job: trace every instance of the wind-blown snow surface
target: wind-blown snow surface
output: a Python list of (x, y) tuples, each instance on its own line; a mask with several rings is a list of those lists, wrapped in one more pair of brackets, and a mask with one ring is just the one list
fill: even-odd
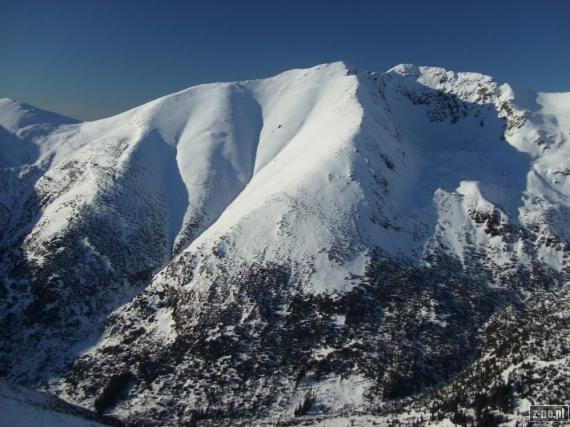
[(466, 367), (479, 347), (479, 329), (493, 313), (542, 289), (557, 286), (567, 278), (570, 235), (569, 94), (525, 93), (476, 73), (455, 73), (438, 68), (400, 65), (384, 73), (355, 73), (339, 62), (304, 70), (294, 70), (262, 80), (196, 86), (104, 120), (80, 124), (6, 100), (0, 102), (0, 153), (1, 205), (1, 371), (14, 381), (49, 389), (72, 401), (90, 406), (105, 392), (114, 395), (103, 410), (136, 421), (243, 420), (359, 410), (377, 411), (386, 403), (427, 390)]

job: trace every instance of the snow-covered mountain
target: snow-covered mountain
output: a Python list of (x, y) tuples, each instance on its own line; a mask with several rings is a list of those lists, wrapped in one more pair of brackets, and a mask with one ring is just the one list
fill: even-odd
[[(452, 379), (486, 354), (488, 323), (546, 292), (556, 292), (568, 280), (570, 247), (570, 94), (522, 92), (477, 73), (456, 73), (439, 68), (400, 65), (384, 73), (358, 73), (340, 62), (302, 70), (292, 70), (269, 79), (196, 86), (107, 119), (84, 124), (8, 100), (0, 100), (0, 315), (0, 371), (13, 382), (49, 390), (70, 401), (134, 423), (272, 424), (358, 413), (379, 414), (402, 410), (403, 405), (418, 405), (442, 387), (453, 388)], [(524, 397), (512, 386), (512, 396), (533, 401), (532, 387)], [(488, 407), (506, 413), (513, 409)]]

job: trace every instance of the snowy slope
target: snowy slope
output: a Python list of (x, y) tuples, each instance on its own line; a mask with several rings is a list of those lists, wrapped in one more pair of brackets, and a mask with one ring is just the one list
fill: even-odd
[(558, 286), (568, 276), (570, 187), (568, 94), (523, 93), (478, 73), (456, 73), (439, 68), (400, 65), (384, 73), (356, 73), (340, 62), (303, 70), (292, 70), (269, 79), (196, 86), (95, 123), (73, 123), (4, 99), (0, 104), (0, 144), (11, 147), (3, 158), (0, 176), (5, 183), (1, 207), (2, 291), (1, 348), (3, 372), (21, 383), (45, 387), (89, 407), (113, 380), (121, 385), (116, 401), (107, 408), (126, 419), (170, 420), (291, 416), (305, 401), (310, 414), (376, 409), (382, 403), (417, 393), (464, 368), (479, 345), (478, 330), (495, 311), (545, 288)]
[(37, 392), (21, 387), (14, 386), (2, 380), (0, 383), (0, 413), (2, 416), (2, 424), (11, 427), (91, 427), (102, 426), (102, 424), (83, 417), (81, 415), (95, 417), (80, 408), (75, 408), (47, 394)]
[[(3, 245), (6, 249), (5, 275), (14, 285), (7, 288), (5, 327), (6, 336), (20, 336), (21, 345), (8, 349), (11, 358), (26, 357), (37, 367), (66, 353), (63, 364), (75, 356), (61, 351), (61, 347), (70, 349), (82, 339), (90, 340), (101, 331), (91, 329), (92, 322), (99, 325), (110, 312), (133, 296), (155, 271), (167, 263), (172, 253), (177, 253), (208, 228), (256, 175), (262, 175), (266, 165), (282, 152), (291, 151), (294, 157), (302, 156), (314, 133), (322, 132), (324, 136), (340, 128), (344, 133), (333, 137), (346, 139), (358, 122), (345, 112), (358, 116), (358, 105), (348, 103), (346, 108), (329, 107), (356, 87), (356, 77), (350, 77), (338, 83), (347, 71), (341, 63), (308, 70), (292, 71), (264, 81), (199, 86), (152, 102), (112, 118), (84, 124), (58, 124), (47, 134), (39, 134), (31, 142), (37, 152), (33, 163), (25, 166), (33, 172), (27, 180), (11, 169), (4, 169), (8, 185), (5, 221), (7, 225)], [(291, 164), (279, 174), (298, 181), (291, 184), (296, 187), (313, 164), (308, 163), (302, 171), (290, 175)], [(21, 380), (34, 381), (35, 370), (22, 365), (11, 372)], [(273, 196), (271, 190), (257, 193), (259, 203)], [(29, 328), (12, 330), (18, 322), (30, 323)], [(34, 352), (39, 339), (46, 353)], [(30, 122), (12, 119), (13, 125)], [(14, 107), (19, 112), (27, 107)], [(70, 299), (78, 304), (66, 304)]]
[(77, 120), (39, 109), (27, 104), (14, 101), (7, 98), (0, 98), (0, 133), (1, 137), (0, 142), (0, 166), (19, 166), (33, 163), (37, 160), (39, 140), (61, 125), (78, 123)]

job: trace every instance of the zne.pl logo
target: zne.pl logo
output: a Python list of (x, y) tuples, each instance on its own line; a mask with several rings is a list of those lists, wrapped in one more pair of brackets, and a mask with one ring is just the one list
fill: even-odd
[(529, 422), (549, 422), (569, 420), (570, 411), (570, 407), (567, 405), (530, 405), (529, 416)]

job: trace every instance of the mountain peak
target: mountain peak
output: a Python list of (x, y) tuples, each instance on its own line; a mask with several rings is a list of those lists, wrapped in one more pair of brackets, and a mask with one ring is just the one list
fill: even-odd
[(17, 101), (9, 98), (0, 98), (0, 125), (12, 132), (31, 125), (42, 124), (48, 124), (55, 125), (79, 123), (78, 120), (38, 108), (26, 103)]
[(414, 78), (418, 78), (421, 74), (420, 68), (416, 65), (412, 64), (399, 64), (391, 68), (386, 71), (387, 74), (396, 73), (404, 76), (408, 76)]

